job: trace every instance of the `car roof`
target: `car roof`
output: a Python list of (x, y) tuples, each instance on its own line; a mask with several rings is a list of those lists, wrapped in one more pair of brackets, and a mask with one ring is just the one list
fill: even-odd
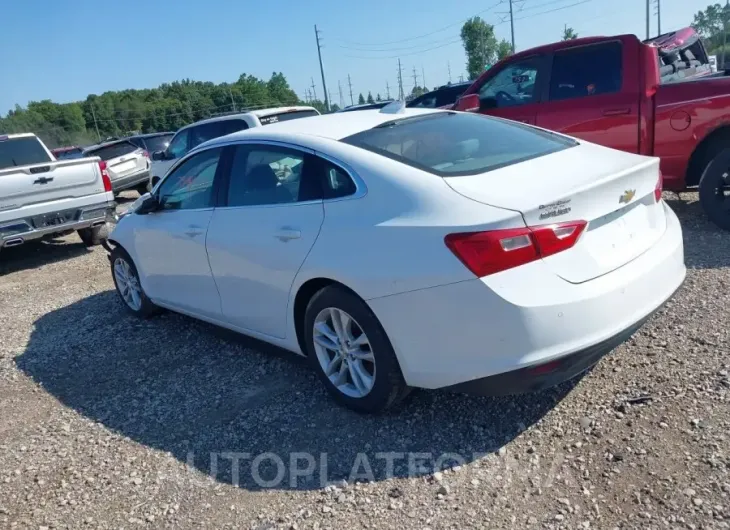
[(384, 112), (380, 110), (366, 110), (350, 113), (334, 113), (275, 123), (265, 127), (249, 129), (237, 132), (205, 142), (202, 146), (208, 147), (219, 144), (238, 140), (253, 139), (263, 139), (294, 135), (302, 137), (309, 136), (339, 140), (388, 122), (421, 115), (449, 112), (437, 109), (405, 108), (400, 113)]
[(129, 143), (135, 145), (127, 137), (119, 139), (92, 145), (83, 148), (83, 151), (86, 152), (117, 144), (124, 143)]
[(364, 110), (373, 108), (381, 108), (386, 105), (393, 102), (395, 100), (384, 100), (380, 101), (377, 101), (370, 103), (359, 104), (347, 106), (343, 108), (338, 110), (337, 112), (344, 112), (351, 111)]
[(301, 111), (316, 111), (315, 107), (307, 106), (288, 106), (286, 107), (278, 107), (252, 110), (245, 112), (212, 117), (192, 123), (181, 128), (180, 130), (182, 130), (203, 124), (229, 120), (234, 119), (243, 119), (247, 116), (255, 116), (259, 118), (281, 113)]
[(133, 135), (126, 138), (148, 138), (152, 137), (169, 135), (173, 135), (176, 133), (173, 131), (170, 131), (166, 132), (161, 132), (149, 133)]

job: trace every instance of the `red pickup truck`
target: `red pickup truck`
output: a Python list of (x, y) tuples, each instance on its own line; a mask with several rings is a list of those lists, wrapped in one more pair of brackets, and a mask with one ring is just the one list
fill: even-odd
[(523, 122), (624, 151), (660, 157), (665, 189), (680, 191), (699, 185), (701, 203), (711, 220), (724, 229), (730, 230), (730, 178), (730, 152), (722, 154), (730, 145), (730, 76), (710, 76), (664, 84), (660, 83), (659, 58), (655, 47), (644, 44), (633, 34), (611, 37), (592, 37), (560, 42), (527, 50), (505, 58), (479, 77), (456, 103), (455, 109), (478, 112)]

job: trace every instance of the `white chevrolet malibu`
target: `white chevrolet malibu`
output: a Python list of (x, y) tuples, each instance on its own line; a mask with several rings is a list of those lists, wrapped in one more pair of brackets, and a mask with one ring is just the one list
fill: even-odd
[(120, 296), (129, 311), (144, 318), (162, 307), (241, 332), (308, 357), (327, 388), (338, 401), (358, 411), (378, 412), (398, 401), (412, 387), (484, 393), (517, 393), (545, 388), (583, 372), (636, 331), (682, 284), (685, 274), (681, 228), (675, 215), (661, 199), (662, 182), (657, 159), (620, 152), (506, 120), (458, 112), (405, 109), (397, 102), (381, 110), (326, 115), (281, 123), (213, 139), (183, 157), (149, 195), (143, 196), (120, 221), (110, 239), (112, 276)]

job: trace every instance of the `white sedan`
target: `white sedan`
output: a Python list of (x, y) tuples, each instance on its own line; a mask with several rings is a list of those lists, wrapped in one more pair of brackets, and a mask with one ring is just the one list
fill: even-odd
[(381, 110), (332, 114), (281, 123), (229, 135), (204, 143), (179, 161), (162, 182), (122, 218), (111, 236), (111, 269), (118, 293), (131, 313), (145, 317), (163, 307), (228, 328), (307, 356), (334, 398), (355, 410), (371, 412), (386, 409), (414, 387), (488, 393), (515, 393), (543, 388), (582, 373), (629, 336), (682, 285), (685, 274), (681, 228), (675, 215), (661, 199), (662, 182), (657, 159), (628, 154), (509, 121), (460, 112), (404, 108), (396, 102)]

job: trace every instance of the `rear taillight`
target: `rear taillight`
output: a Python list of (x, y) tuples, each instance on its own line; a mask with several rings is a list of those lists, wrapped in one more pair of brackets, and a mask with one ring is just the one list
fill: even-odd
[(466, 267), (478, 277), (482, 277), (519, 266), (557, 253), (573, 247), (586, 226), (586, 221), (574, 221), (562, 223), (521, 228), (468, 233), (458, 233), (446, 235), (445, 244)]
[(143, 150), (142, 155), (143, 157), (144, 155), (144, 157), (149, 159), (150, 157), (150, 156), (147, 150)]
[(655, 201), (658, 202), (660, 201), (662, 197), (663, 185), (663, 176), (661, 172), (659, 172), (659, 176), (654, 190)]
[(107, 170), (107, 166), (106, 162), (102, 160), (98, 162), (101, 173), (105, 192), (112, 192), (112, 186), (110, 178)]

